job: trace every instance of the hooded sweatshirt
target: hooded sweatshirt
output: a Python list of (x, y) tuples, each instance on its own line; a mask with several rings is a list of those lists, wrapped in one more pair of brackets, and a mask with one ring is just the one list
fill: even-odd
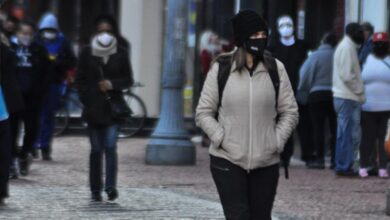
[[(54, 63), (53, 68), (51, 72), (51, 83), (62, 83), (65, 78), (67, 70), (74, 68), (76, 65), (76, 59), (70, 43), (66, 40), (59, 27), (58, 20), (53, 14), (50, 13), (43, 16), (39, 24), (39, 33), (36, 39), (37, 43), (45, 47), (48, 52), (50, 60)], [(49, 29), (57, 31), (57, 36), (55, 39), (51, 40), (44, 39), (41, 35), (43, 31)]]

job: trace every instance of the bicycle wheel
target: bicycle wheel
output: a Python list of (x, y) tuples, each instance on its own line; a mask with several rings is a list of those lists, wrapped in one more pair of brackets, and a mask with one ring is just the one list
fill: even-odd
[(124, 93), (124, 98), (126, 102), (132, 111), (132, 116), (127, 118), (122, 122), (121, 127), (118, 136), (120, 138), (125, 138), (130, 137), (134, 135), (143, 129), (145, 121), (147, 114), (145, 105), (140, 97), (134, 94), (130, 93)]
[(60, 135), (67, 129), (69, 121), (69, 113), (66, 107), (65, 103), (61, 103), (61, 107), (56, 111), (55, 119), (55, 123), (54, 136), (58, 136)]

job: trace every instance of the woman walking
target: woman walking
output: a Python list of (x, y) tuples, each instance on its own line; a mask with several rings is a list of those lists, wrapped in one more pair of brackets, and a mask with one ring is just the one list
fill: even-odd
[[(211, 139), (210, 153), (211, 157), (211, 172), (220, 196), (226, 219), (259, 219), (266, 220), (271, 219), (271, 213), (278, 183), (280, 155), (287, 140), (295, 128), (298, 121), (298, 110), (293, 91), (283, 64), (274, 59), (264, 55), (264, 50), (267, 44), (268, 34), (268, 28), (263, 18), (254, 11), (244, 10), (233, 17), (232, 21), (236, 44), (238, 48), (230, 54), (225, 54), (213, 64), (205, 82), (196, 113), (196, 123)], [(228, 77), (224, 88), (221, 92), (221, 74), (228, 67)], [(279, 80), (278, 85), (274, 84), (271, 67), (275, 69)], [(228, 64), (219, 60), (229, 60)]]
[(118, 196), (117, 185), (117, 135), (121, 118), (114, 113), (113, 103), (121, 100), (123, 96), (122, 90), (128, 88), (133, 84), (132, 71), (127, 49), (121, 47), (118, 43), (117, 37), (113, 32), (97, 30), (91, 41), (90, 45), (83, 50), (80, 56), (78, 68), (78, 74), (76, 80), (76, 84), (79, 88), (80, 98), (84, 106), (83, 116), (88, 123), (89, 137), (91, 145), (89, 178), (92, 197), (92, 201), (102, 201), (101, 193), (103, 189), (102, 172), (103, 154), (105, 154), (106, 175), (105, 188), (109, 200), (115, 200)]

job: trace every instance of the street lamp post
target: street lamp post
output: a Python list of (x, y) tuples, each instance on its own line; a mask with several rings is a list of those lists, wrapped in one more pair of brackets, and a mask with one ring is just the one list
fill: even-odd
[(146, 163), (153, 165), (191, 165), (195, 164), (195, 148), (190, 139), (190, 134), (184, 129), (183, 108), (183, 88), (185, 80), (184, 68), (185, 62), (187, 43), (188, 7), (188, 0), (168, 0), (167, 5), (165, 31), (164, 54), (162, 85), (162, 107), (159, 122), (147, 146), (146, 155)]

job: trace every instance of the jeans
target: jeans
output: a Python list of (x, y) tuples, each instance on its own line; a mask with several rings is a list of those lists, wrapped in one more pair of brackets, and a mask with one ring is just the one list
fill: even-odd
[(377, 159), (379, 159), (379, 169), (386, 169), (388, 161), (388, 157), (385, 151), (384, 146), (384, 142), (386, 135), (387, 127), (387, 123), (390, 116), (390, 112), (362, 112), (362, 142), (360, 148), (360, 164), (362, 168), (374, 167), (378, 167), (377, 163)]
[(102, 180), (102, 174), (103, 154), (105, 154), (106, 175), (105, 188), (106, 192), (116, 188), (117, 176), (117, 137), (119, 129), (119, 125), (89, 125), (89, 136), (91, 145), (90, 162), (90, 169), (89, 176), (91, 191), (93, 193), (100, 193), (103, 187)]
[(66, 86), (62, 84), (52, 84), (50, 86), (48, 94), (45, 100), (44, 99), (43, 107), (40, 118), (40, 131), (36, 145), (41, 147), (43, 151), (51, 152), (51, 143), (53, 136), (55, 125), (55, 114), (59, 107), (61, 98), (64, 94)]
[(361, 104), (356, 101), (337, 98), (334, 98), (334, 104), (335, 110), (337, 114), (337, 130), (336, 149), (335, 162), (336, 164), (335, 171), (348, 171), (358, 167), (354, 167), (354, 163), (357, 163), (359, 159), (359, 147), (361, 139), (361, 128), (360, 124), (361, 110)]
[(279, 176), (279, 164), (263, 168), (253, 170), (249, 173), (245, 170), (238, 166), (233, 164), (227, 160), (212, 156), (210, 164), (212, 176), (216, 185), (223, 208), (225, 216), (227, 220), (271, 220), (272, 208), (276, 193)]
[(11, 140), (9, 122), (8, 120), (4, 121), (0, 121), (0, 199), (2, 199), (8, 197), (9, 172), (9, 167), (11, 159)]

